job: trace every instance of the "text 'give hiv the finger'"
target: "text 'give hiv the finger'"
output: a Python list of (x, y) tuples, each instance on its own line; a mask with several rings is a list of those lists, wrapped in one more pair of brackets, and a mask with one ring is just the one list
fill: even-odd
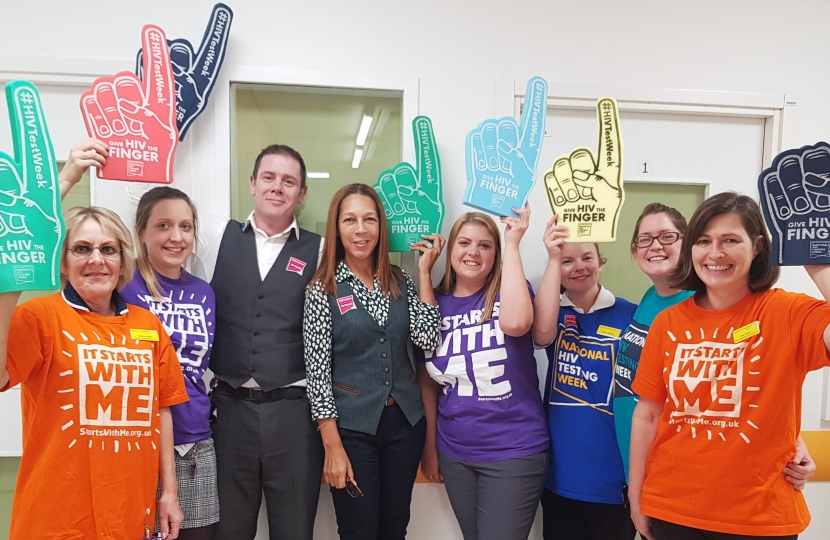
[(441, 232), (444, 210), (440, 159), (431, 120), (425, 116), (418, 116), (412, 121), (416, 155), (416, 168), (404, 161), (391, 169), (382, 172), (374, 186), (383, 204), (390, 235), (389, 251), (398, 252), (409, 251), (412, 244), (422, 241), (422, 236)]
[(467, 186), (463, 200), (464, 204), (495, 215), (516, 217), (511, 208), (523, 208), (536, 179), (536, 172), (545, 129), (548, 85), (542, 77), (534, 77), (528, 82), (522, 116), (519, 124), (511, 117), (485, 120), (468, 133), (466, 140), (466, 158)]
[(169, 51), (164, 31), (156, 25), (146, 25), (142, 30), (143, 49), (150, 52), (144, 59), (144, 81), (139, 80), (138, 76), (130, 72), (121, 72), (113, 76), (97, 78), (92, 87), (81, 96), (81, 108), (89, 135), (105, 142), (109, 148), (107, 163), (100, 171), (99, 176), (104, 179), (169, 184), (173, 182), (174, 155), (178, 142), (178, 132), (175, 116), (176, 98)]
[(12, 81), (5, 86), (14, 151), (14, 158), (0, 151), (0, 293), (30, 290), (52, 290), (60, 287), (60, 248), (66, 231), (61, 210), (57, 166), (38, 89), (29, 81)]
[(758, 186), (764, 217), (772, 236), (772, 264), (786, 266), (830, 263), (830, 145), (824, 141), (813, 145), (785, 151), (776, 156), (771, 165), (760, 174)]
[[(190, 41), (183, 38), (167, 41), (174, 78), (177, 99), (176, 118), (180, 141), (184, 140), (186, 134), (196, 119), (204, 110), (217, 79), (226, 54), (233, 14), (232, 10), (225, 4), (219, 3), (214, 6), (198, 51), (196, 51)], [(135, 70), (140, 79), (144, 80), (144, 48), (138, 50)]]
[(553, 215), (559, 215), (559, 223), (569, 228), (568, 242), (611, 242), (615, 240), (618, 220), (625, 196), (623, 184), (623, 147), (617, 103), (613, 98), (603, 98), (597, 101), (597, 117), (599, 128), (598, 150), (596, 157), (588, 147), (578, 147), (570, 153), (559, 157), (544, 175), (546, 191)]

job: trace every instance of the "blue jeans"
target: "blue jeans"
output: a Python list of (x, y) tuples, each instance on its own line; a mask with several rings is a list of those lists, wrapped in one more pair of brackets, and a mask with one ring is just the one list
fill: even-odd
[(341, 540), (404, 540), (410, 516), (410, 507), (412, 492), (425, 441), (426, 422), (423, 418), (412, 427), (401, 409), (395, 404), (384, 409), (375, 435), (340, 428), (339, 432), (343, 446), (351, 463), (355, 481), (365, 496), (357, 498), (351, 498), (345, 489), (331, 489), (337, 520), (338, 530)]

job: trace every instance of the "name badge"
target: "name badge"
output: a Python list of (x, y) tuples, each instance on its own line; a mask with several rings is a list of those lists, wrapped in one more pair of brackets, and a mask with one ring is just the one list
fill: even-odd
[(298, 273), (297, 274), (302, 276), (305, 266), (306, 268), (306, 263), (300, 260), (293, 257), (290, 257), (286, 270), (290, 272)]
[(759, 321), (755, 321), (751, 323), (733, 331), (733, 337), (734, 343), (738, 343), (747, 339), (760, 333)]
[(604, 325), (599, 325), (597, 330), (597, 334), (602, 336), (615, 338), (619, 338), (621, 334), (621, 330), (616, 328), (611, 327)]
[(576, 316), (572, 314), (566, 314), (565, 317), (565, 326), (577, 326), (578, 322)]
[(345, 297), (337, 298), (337, 302), (341, 315), (342, 315), (351, 310), (356, 308), (352, 294)]
[(156, 330), (142, 329), (130, 329), (130, 333), (131, 339), (139, 341), (146, 341), (159, 342), (159, 335)]

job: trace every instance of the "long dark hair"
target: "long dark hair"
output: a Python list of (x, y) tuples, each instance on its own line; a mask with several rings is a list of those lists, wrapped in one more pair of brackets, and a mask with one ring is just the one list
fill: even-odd
[(335, 276), (338, 263), (344, 259), (345, 251), (339, 235), (339, 218), (342, 202), (351, 195), (360, 195), (370, 198), (374, 203), (378, 217), (379, 234), (378, 241), (373, 253), (373, 268), (384, 296), (390, 295), (396, 299), (400, 297), (401, 293), (398, 283), (403, 274), (401, 270), (390, 263), (388, 255), (389, 245), (387, 223), (381, 200), (373, 188), (365, 184), (355, 183), (345, 186), (336, 192), (331, 201), (327, 219), (324, 248), (319, 266), (309, 285), (309, 289), (318, 280), (327, 294), (337, 294), (337, 286)]

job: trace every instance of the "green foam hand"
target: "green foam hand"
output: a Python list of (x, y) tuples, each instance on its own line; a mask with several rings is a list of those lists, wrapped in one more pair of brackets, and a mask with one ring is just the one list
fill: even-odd
[(409, 251), (411, 244), (423, 240), (421, 236), (441, 232), (444, 210), (440, 161), (431, 121), (426, 116), (419, 116), (412, 120), (416, 151), (416, 168), (405, 162), (381, 173), (374, 187), (383, 204), (390, 235), (389, 251), (396, 252)]
[(29, 81), (12, 81), (5, 87), (13, 140), (14, 158), (0, 151), (0, 292), (35, 290), (52, 290), (60, 287), (59, 254), (65, 231), (61, 210), (57, 168), (52, 145), (44, 117), (42, 105), (37, 88)]

